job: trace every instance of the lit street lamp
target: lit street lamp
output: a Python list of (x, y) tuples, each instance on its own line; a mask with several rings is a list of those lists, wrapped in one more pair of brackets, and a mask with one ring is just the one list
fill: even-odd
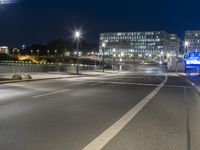
[(115, 60), (116, 55), (115, 52), (116, 54), (116, 49), (114, 47), (112, 54), (112, 59), (113, 63), (112, 61), (112, 68), (114, 72)]
[(40, 50), (37, 50), (37, 54), (39, 57)]
[(73, 34), (74, 37), (76, 41), (76, 55), (77, 59), (76, 64), (77, 62), (76, 67), (76, 74), (79, 75), (79, 41), (81, 37), (81, 32), (79, 31), (75, 31)]
[(187, 51), (185, 51), (187, 55), (189, 43), (188, 41), (185, 41), (185, 49)]
[(20, 50), (18, 48), (17, 53), (18, 51), (18, 55), (20, 55)]
[(48, 58), (49, 56), (50, 51), (48, 50), (47, 49)]
[(33, 54), (33, 50), (30, 50), (31, 54), (32, 56)]
[[(185, 58), (187, 56), (189, 43), (188, 41), (185, 41)], [(186, 60), (185, 61), (185, 73), (187, 73)]]
[(55, 55), (57, 58), (57, 55), (58, 51), (56, 49), (55, 51)]

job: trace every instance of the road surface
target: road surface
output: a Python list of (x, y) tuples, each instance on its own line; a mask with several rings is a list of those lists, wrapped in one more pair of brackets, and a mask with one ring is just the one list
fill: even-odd
[(122, 73), (93, 77), (68, 78), (40, 81), (4, 84), (0, 85), (0, 150), (93, 150), (97, 149), (110, 150), (200, 150), (200, 98), (198, 93), (184, 77), (173, 74), (164, 74), (157, 72), (145, 72), (140, 74), (128, 73)]

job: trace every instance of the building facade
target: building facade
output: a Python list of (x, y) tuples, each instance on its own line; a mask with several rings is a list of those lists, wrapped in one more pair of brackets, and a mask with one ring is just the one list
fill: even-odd
[(188, 44), (187, 47), (188, 51), (200, 51), (200, 30), (198, 31), (186, 31), (185, 34), (185, 43), (187, 40)]
[(0, 46), (0, 53), (9, 54), (9, 50), (7, 46)]
[(101, 33), (100, 36), (99, 45), (100, 53), (102, 53), (103, 46), (102, 48), (103, 43), (105, 43), (105, 49), (104, 47), (105, 55), (112, 55), (114, 50), (115, 53), (123, 53), (129, 55), (137, 54), (142, 55), (153, 55), (166, 54), (171, 53), (176, 54), (177, 50), (179, 52), (180, 40), (177, 35), (173, 34), (170, 34), (164, 31), (153, 31), (149, 32), (129, 32), (109, 33)]

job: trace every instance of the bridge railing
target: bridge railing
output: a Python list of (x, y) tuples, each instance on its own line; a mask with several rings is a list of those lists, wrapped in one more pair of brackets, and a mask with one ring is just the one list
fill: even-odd
[[(64, 72), (75, 73), (76, 71), (76, 65), (74, 64), (68, 65), (70, 64), (55, 64), (51, 63), (47, 64), (42, 64), (24, 63), (6, 62), (0, 62), (0, 73), (20, 73), (25, 72), (23, 73), (36, 72)], [(86, 71), (91, 71), (100, 70), (101, 68), (101, 66), (97, 66), (85, 65), (80, 64), (79, 69), (79, 70), (83, 72)]]

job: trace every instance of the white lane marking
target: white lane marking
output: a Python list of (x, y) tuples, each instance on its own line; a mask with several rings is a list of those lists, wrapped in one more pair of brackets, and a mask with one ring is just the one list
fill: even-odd
[(159, 86), (159, 84), (151, 84), (139, 83), (135, 83), (121, 82), (116, 82), (102, 81), (98, 81), (98, 83), (105, 84), (113, 84), (126, 85), (140, 85), (153, 86)]
[(62, 90), (49, 93), (42, 94), (40, 95), (34, 96), (31, 98), (38, 98), (46, 96), (51, 95), (57, 94), (65, 92), (70, 91), (70, 89), (65, 89), (67, 90)]
[[(91, 84), (91, 86), (92, 86), (100, 84), (111, 84), (126, 85), (130, 85), (145, 86), (150, 86), (154, 87), (161, 86), (160, 84), (155, 84), (141, 83), (134, 83), (120, 82), (111, 82), (97, 81), (99, 83)], [(180, 88), (193, 88), (189, 86), (183, 86), (169, 85), (162, 85), (165, 87)]]
[(90, 84), (90, 86), (94, 86), (104, 84), (103, 82), (100, 82), (96, 83)]
[[(7, 85), (13, 86), (17, 86), (21, 87), (26, 86), (30, 86), (35, 85), (35, 86), (43, 84), (53, 83), (57, 81), (47, 81), (43, 82), (37, 81), (30, 81), (32, 82), (27, 82), (21, 83), (23, 82), (19, 83), (21, 82), (13, 83), (8, 83)], [(52, 80), (53, 80), (53, 79), (52, 78)]]
[(189, 83), (195, 88), (198, 93), (200, 93), (200, 86), (198, 86), (187, 78), (186, 79), (188, 82)]
[(165, 79), (162, 83), (147, 96), (142, 100), (135, 106), (123, 116), (111, 126), (107, 129), (90, 143), (85, 147), (84, 146), (83, 150), (100, 150), (115, 136), (133, 119), (142, 109), (161, 89), (167, 81), (168, 80), (168, 76), (166, 74)]

